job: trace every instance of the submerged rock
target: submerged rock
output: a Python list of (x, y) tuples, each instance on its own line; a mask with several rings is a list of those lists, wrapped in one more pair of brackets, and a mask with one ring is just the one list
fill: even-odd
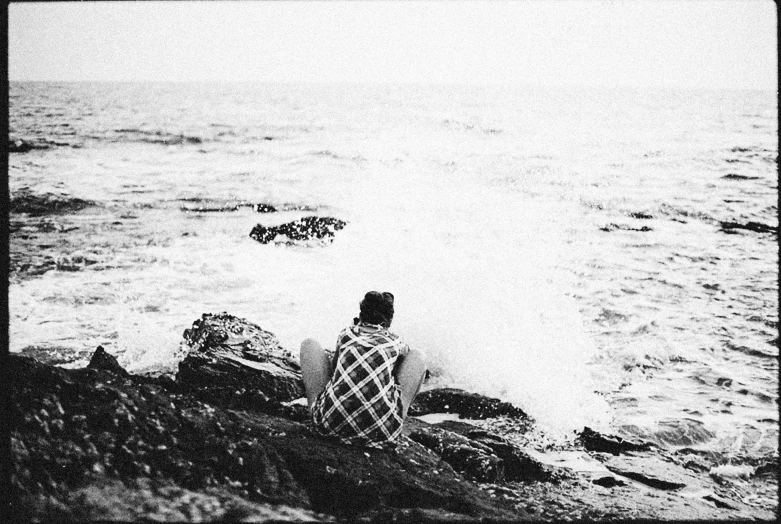
[(690, 484), (696, 484), (695, 477), (692, 472), (671, 462), (661, 460), (655, 457), (646, 456), (642, 457), (634, 457), (622, 456), (620, 457), (611, 457), (605, 461), (605, 467), (613, 473), (628, 478), (657, 489), (667, 491), (681, 489)]
[(24, 213), (34, 216), (40, 216), (50, 214), (59, 214), (72, 213), (96, 205), (91, 201), (49, 193), (41, 194), (34, 194), (28, 190), (23, 190), (18, 192), (11, 198), (10, 205), (10, 213)]
[(720, 222), (721, 231), (728, 233), (733, 233), (739, 229), (751, 231), (759, 233), (764, 233), (777, 234), (777, 227), (770, 226), (759, 222), (750, 221), (744, 224), (736, 222)]
[(635, 228), (625, 224), (619, 224), (611, 223), (607, 225), (599, 228), (601, 231), (610, 232), (618, 230), (631, 231), (644, 232), (648, 232), (654, 230), (647, 226), (643, 226), (639, 228)]
[(200, 199), (182, 199), (188, 202), (195, 202), (197, 205), (184, 205), (180, 207), (180, 210), (185, 212), (206, 213), (233, 212), (237, 211), (241, 208), (246, 207), (252, 208), (255, 212), (262, 213), (272, 213), (278, 211), (275, 207), (269, 204), (261, 203), (255, 204), (240, 202), (241, 203), (231, 202), (225, 202), (221, 203)]
[(642, 442), (638, 443), (626, 440), (621, 437), (613, 435), (603, 435), (595, 431), (588, 427), (584, 427), (583, 431), (578, 436), (579, 440), (587, 450), (592, 451), (610, 453), (614, 455), (619, 455), (623, 453), (637, 451), (646, 451), (651, 449), (653, 445), (646, 442)]
[(343, 229), (346, 224), (344, 221), (330, 217), (326, 217), (308, 216), (295, 221), (276, 226), (266, 227), (258, 223), (252, 230), (248, 236), (261, 243), (266, 244), (273, 241), (279, 235), (284, 235), (291, 241), (303, 241), (315, 239), (333, 238), (336, 231)]
[(730, 173), (721, 177), (722, 179), (733, 180), (757, 180), (761, 179), (761, 177), (741, 175), (737, 174)]

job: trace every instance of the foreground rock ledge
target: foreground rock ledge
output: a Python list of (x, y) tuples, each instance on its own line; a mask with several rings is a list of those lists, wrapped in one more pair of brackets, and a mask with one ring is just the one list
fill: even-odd
[[(774, 489), (778, 482), (771, 464), (757, 466), (755, 483), (743, 488), (712, 479), (702, 456), (694, 469), (689, 456), (677, 456), (588, 430), (572, 445), (605, 466), (600, 474), (585, 476), (544, 465), (505, 438), (464, 421), (448, 421), (433, 425), (411, 417), (395, 450), (378, 450), (349, 446), (315, 435), (309, 425), (305, 407), (287, 401), (302, 392), (297, 362), (269, 332), (248, 321), (224, 313), (204, 316), (185, 332), (186, 356), (175, 379), (128, 374), (104, 348), (99, 348), (87, 368), (69, 370), (47, 365), (28, 357), (10, 355), (7, 368), (11, 383), (11, 509), (15, 520), (145, 520), (178, 521), (231, 520), (266, 521), (330, 521), (334, 520), (447, 522), (482, 519), (493, 521), (575, 518), (606, 519), (646, 518), (669, 519), (773, 519), (773, 511), (742, 504), (735, 490)], [(468, 419), (492, 416), (512, 423), (523, 432), (533, 422), (522, 412), (498, 401), (451, 389), (426, 391), (416, 409), (419, 414), (446, 407)]]

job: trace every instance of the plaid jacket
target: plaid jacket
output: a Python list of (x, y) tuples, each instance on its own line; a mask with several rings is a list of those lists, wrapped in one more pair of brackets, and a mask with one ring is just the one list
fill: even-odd
[(347, 443), (372, 446), (394, 441), (400, 434), (403, 421), (402, 412), (401, 392), (393, 374), (398, 358), (409, 353), (409, 347), (397, 336), (381, 326), (361, 323), (343, 330), (338, 337), (333, 366), (334, 371), (330, 380), (313, 405), (311, 413), (313, 422), (318, 431), (325, 435), (332, 435)]

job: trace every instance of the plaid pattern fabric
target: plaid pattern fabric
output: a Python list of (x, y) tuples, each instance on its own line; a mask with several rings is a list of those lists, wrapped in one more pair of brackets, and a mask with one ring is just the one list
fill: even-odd
[(379, 326), (363, 323), (344, 329), (338, 337), (334, 362), (334, 371), (330, 381), (312, 406), (312, 419), (316, 428), (323, 434), (335, 436), (350, 444), (377, 445), (393, 441), (400, 435), (403, 421), (402, 414), (401, 392), (393, 373), (398, 358), (409, 353), (409, 348), (398, 336)]

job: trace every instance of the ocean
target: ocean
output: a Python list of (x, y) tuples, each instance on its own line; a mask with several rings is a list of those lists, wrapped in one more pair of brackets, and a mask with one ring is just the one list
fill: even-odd
[[(366, 290), (392, 291), (397, 299), (393, 331), (427, 354), (434, 381), (498, 397), (522, 407), (551, 433), (566, 437), (585, 426), (649, 440), (668, 448), (690, 447), (748, 459), (778, 454), (778, 280), (777, 207), (778, 108), (776, 92), (761, 91), (425, 86), (10, 82), (10, 349), (67, 367), (82, 367), (99, 344), (133, 372), (172, 371), (182, 356), (181, 335), (202, 313), (227, 311), (269, 329), (293, 352), (307, 336), (332, 346), (340, 329), (350, 324)], [(258, 243), (248, 236), (255, 224), (275, 225), (313, 214), (347, 221), (332, 241)], [(77, 204), (72, 209), (37, 213), (14, 212), (14, 202), (44, 195)], [(255, 204), (274, 206), (276, 213), (257, 213)]]

